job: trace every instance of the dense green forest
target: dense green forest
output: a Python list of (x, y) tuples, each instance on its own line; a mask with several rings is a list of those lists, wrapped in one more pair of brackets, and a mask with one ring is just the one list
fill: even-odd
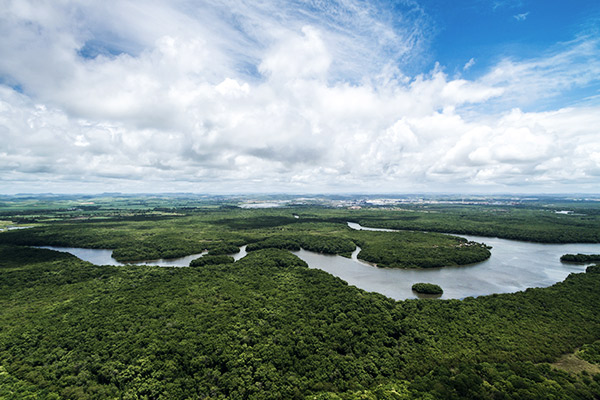
[(566, 254), (562, 256), (561, 257), (561, 261), (566, 262), (588, 263), (595, 262), (600, 262), (600, 254), (594, 254), (590, 255), (582, 254)]
[(595, 209), (593, 214), (577, 215), (557, 214), (544, 208), (531, 209), (525, 208), (458, 207), (436, 207), (418, 208), (414, 207), (408, 211), (392, 212), (367, 210), (357, 213), (352, 220), (364, 226), (408, 230), (416, 230), (485, 236), (547, 243), (600, 242), (600, 233), (598, 229), (600, 218)]
[[(574, 274), (552, 287), (455, 300), (393, 300), (376, 293), (364, 292), (325, 272), (312, 269), (286, 249), (306, 248), (347, 256), (355, 246), (392, 266), (419, 266), (418, 260), (463, 263), (489, 249), (456, 237), (420, 232), (367, 232), (350, 230), (344, 221), (392, 225), (411, 214), (435, 214), (438, 221), (455, 219), (457, 210), (442, 211), (346, 210), (318, 207), (247, 210), (210, 204), (205, 207), (166, 209), (158, 216), (153, 208), (130, 208), (127, 212), (92, 210), (98, 218), (81, 219), (60, 208), (45, 211), (33, 228), (0, 233), (0, 398), (85, 399), (464, 399), (592, 399), (600, 397), (600, 289), (600, 266), (589, 266), (586, 273)], [(148, 266), (96, 266), (64, 253), (27, 247), (31, 245), (58, 245), (116, 249), (136, 257), (194, 254), (208, 249), (207, 261), (192, 268), (164, 268)], [(499, 227), (521, 219), (515, 230), (532, 234), (530, 240), (541, 237), (548, 224), (557, 224), (571, 236), (577, 225), (567, 218), (581, 216), (548, 214), (548, 219), (535, 222), (546, 209), (516, 209), (514, 217), (490, 217)], [(33, 215), (36, 210), (11, 204), (3, 218), (15, 223), (18, 215)], [(233, 264), (227, 255), (247, 243), (249, 254)], [(464, 211), (471, 222), (494, 210), (475, 208)], [(600, 225), (580, 225), (584, 238), (599, 234)], [(559, 361), (570, 354), (577, 368), (565, 368)], [(396, 257), (407, 257), (404, 265)]]
[(429, 294), (441, 294), (443, 293), (443, 289), (438, 285), (429, 283), (416, 283), (412, 285), (412, 290), (418, 293)]
[(193, 260), (189, 264), (190, 267), (198, 267), (211, 264), (215, 265), (232, 263), (234, 262), (234, 258), (230, 256), (226, 255), (213, 255), (209, 254)]
[(121, 262), (167, 258), (175, 258), (208, 250), (210, 255), (223, 255), (236, 253), (241, 245), (247, 244), (247, 251), (269, 248), (293, 250), (303, 249), (329, 254), (337, 254), (348, 257), (358, 244), (362, 249), (358, 256), (381, 267), (404, 268), (422, 268), (463, 265), (485, 260), (491, 255), (485, 245), (467, 241), (462, 238), (441, 234), (405, 231), (401, 232), (369, 232), (352, 230), (343, 222), (331, 217), (331, 211), (315, 209), (319, 214), (294, 219), (290, 210), (262, 210), (216, 209), (182, 215), (145, 220), (127, 216), (117, 220), (64, 220), (47, 223), (27, 229), (4, 232), (0, 237), (0, 243), (19, 245), (44, 245), (112, 249), (114, 258)]
[(584, 344), (581, 348), (576, 355), (580, 358), (594, 364), (600, 365), (600, 340), (590, 344)]
[(64, 253), (4, 245), (0, 249), (2, 263), (0, 295), (0, 357), (2, 364), (1, 382), (4, 393), (37, 393), (40, 397), (89, 398), (395, 398), (393, 393), (406, 393), (405, 398), (587, 398), (600, 395), (600, 375), (573, 374), (552, 368), (548, 363), (580, 346), (594, 343), (600, 335), (600, 314), (595, 306), (600, 300), (600, 273), (577, 274), (552, 287), (511, 294), (448, 301), (414, 300), (396, 302), (378, 294), (363, 292), (324, 272), (307, 268), (303, 262), (285, 250), (269, 249), (255, 251), (236, 263), (193, 268), (125, 267), (95, 266)]

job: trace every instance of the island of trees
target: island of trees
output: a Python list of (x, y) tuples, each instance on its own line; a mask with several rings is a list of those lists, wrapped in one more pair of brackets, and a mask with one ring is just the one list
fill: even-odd
[(589, 255), (583, 254), (566, 254), (560, 257), (562, 262), (570, 262), (583, 263), (600, 262), (600, 254), (593, 254)]
[(412, 285), (412, 290), (418, 293), (425, 294), (433, 294), (431, 295), (443, 294), (443, 290), (439, 285), (430, 283), (416, 283)]

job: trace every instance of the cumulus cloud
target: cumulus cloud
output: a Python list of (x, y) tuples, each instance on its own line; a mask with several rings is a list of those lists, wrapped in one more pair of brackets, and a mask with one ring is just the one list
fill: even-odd
[(406, 18), (392, 21), (369, 3), (347, 0), (328, 2), (238, 2), (218, 0), (203, 3), (122, 1), (112, 5), (63, 1), (58, 4), (5, 0), (0, 26), (0, 78), (0, 176), (8, 191), (201, 191), (224, 192), (249, 191), (403, 191), (493, 187), (499, 190), (530, 184), (542, 189), (571, 185), (594, 187), (600, 174), (600, 150), (594, 126), (600, 126), (600, 110), (594, 106), (522, 111), (536, 99), (551, 96), (599, 80), (598, 41), (583, 37), (539, 58), (521, 61), (504, 59), (476, 81), (449, 77), (441, 66), (417, 76), (402, 75), (401, 66), (420, 52), (425, 33), (419, 28), (425, 20), (416, 4), (405, 2)]

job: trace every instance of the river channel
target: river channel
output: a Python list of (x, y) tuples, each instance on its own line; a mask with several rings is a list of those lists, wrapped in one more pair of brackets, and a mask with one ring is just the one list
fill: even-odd
[[(458, 299), (495, 293), (507, 293), (519, 291), (532, 287), (546, 287), (563, 280), (571, 273), (585, 272), (586, 265), (561, 263), (560, 256), (567, 253), (600, 254), (600, 244), (545, 244), (467, 235), (459, 235), (469, 240), (483, 243), (492, 246), (490, 259), (468, 266), (425, 269), (392, 269), (378, 268), (358, 259), (359, 247), (354, 252), (351, 258), (321, 254), (303, 250), (292, 252), (313, 268), (320, 269), (344, 280), (349, 284), (368, 291), (377, 292), (397, 300), (419, 297), (411, 289), (413, 284), (419, 282), (436, 283), (444, 289), (441, 299)], [(45, 246), (43, 248), (69, 252), (81, 259), (99, 265), (123, 265), (111, 257), (112, 250), (87, 249)], [(188, 266), (190, 261), (205, 254), (200, 253), (176, 259), (162, 260), (152, 260), (134, 263), (140, 265), (155, 265), (167, 267), (179, 267)], [(354, 223), (347, 223), (351, 229), (395, 232), (391, 230), (363, 227)], [(247, 255), (243, 245), (241, 251), (231, 255), (237, 260)]]
[[(164, 259), (148, 260), (129, 263), (122, 263), (112, 258), (112, 250), (108, 249), (94, 249), (70, 247), (48, 246), (36, 246), (34, 247), (70, 253), (82, 260), (90, 262), (96, 265), (125, 265), (129, 264), (138, 265), (150, 265), (164, 267), (188, 267), (191, 261), (200, 257), (208, 253), (207, 251), (200, 253), (194, 254), (179, 258), (169, 259)], [(233, 254), (229, 254), (237, 261), (246, 255), (246, 245), (240, 247), (240, 252)]]

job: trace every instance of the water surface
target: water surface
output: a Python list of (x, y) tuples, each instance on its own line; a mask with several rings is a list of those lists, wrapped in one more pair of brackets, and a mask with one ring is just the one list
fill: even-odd
[[(600, 254), (600, 244), (544, 244), (468, 235), (460, 235), (468, 240), (479, 242), (492, 246), (490, 258), (483, 262), (467, 266), (424, 269), (388, 269), (375, 267), (358, 259), (359, 246), (353, 253), (351, 258), (317, 253), (305, 250), (292, 252), (313, 268), (321, 269), (351, 284), (367, 291), (377, 292), (398, 300), (420, 297), (410, 289), (414, 283), (421, 282), (435, 283), (443, 287), (444, 293), (441, 298), (446, 299), (485, 295), (495, 293), (506, 293), (520, 291), (530, 287), (546, 287), (563, 280), (571, 273), (585, 272), (586, 266), (581, 264), (561, 263), (560, 256), (567, 253)], [(125, 265), (111, 258), (112, 250), (91, 249), (45, 246), (41, 248), (68, 252), (83, 260), (99, 265)], [(136, 262), (137, 265), (156, 265), (166, 267), (187, 267), (191, 261), (207, 253), (203, 252), (176, 259), (164, 259)], [(366, 228), (354, 223), (347, 223), (353, 229), (394, 232), (390, 229)], [(239, 253), (230, 255), (237, 261), (246, 255), (246, 246), (242, 246)]]
[(164, 267), (187, 267), (191, 261), (200, 257), (208, 253), (207, 251), (178, 258), (168, 259), (164, 259), (148, 260), (125, 263), (120, 262), (112, 258), (112, 250), (108, 249), (94, 249), (70, 247), (48, 246), (35, 246), (35, 247), (70, 253), (82, 260), (90, 262), (96, 265), (125, 265), (129, 264), (140, 265), (152, 265)]
[(5, 228), (0, 228), (0, 232), (15, 230), (19, 230), (33, 228), (33, 226), (9, 226)]
[[(178, 258), (149, 260), (140, 261), (125, 263), (119, 262), (112, 257), (113, 250), (109, 249), (94, 249), (70, 247), (50, 246), (34, 246), (34, 247), (70, 253), (82, 260), (90, 262), (96, 265), (125, 265), (129, 264), (138, 265), (151, 265), (165, 267), (188, 267), (191, 261), (209, 253), (207, 251)], [(246, 249), (246, 245), (240, 247), (240, 252), (233, 254), (228, 254), (237, 261), (247, 255)]]
[[(546, 287), (563, 280), (572, 272), (585, 272), (585, 265), (560, 263), (560, 256), (567, 253), (595, 254), (600, 252), (600, 244), (544, 244), (468, 235), (456, 235), (472, 241), (479, 242), (492, 246), (491, 256), (488, 260), (467, 266), (424, 269), (394, 269), (378, 268), (357, 259), (358, 249), (353, 253), (353, 260), (338, 256), (330, 256), (309, 252), (302, 250), (295, 253), (312, 267), (322, 269), (364, 290), (378, 292), (395, 299), (417, 298), (411, 288), (414, 283), (423, 282), (439, 284), (445, 291), (441, 298), (460, 298), (490, 294), (515, 292), (531, 287)], [(353, 229), (376, 231), (395, 232), (395, 230), (363, 227), (355, 223), (347, 223)]]

